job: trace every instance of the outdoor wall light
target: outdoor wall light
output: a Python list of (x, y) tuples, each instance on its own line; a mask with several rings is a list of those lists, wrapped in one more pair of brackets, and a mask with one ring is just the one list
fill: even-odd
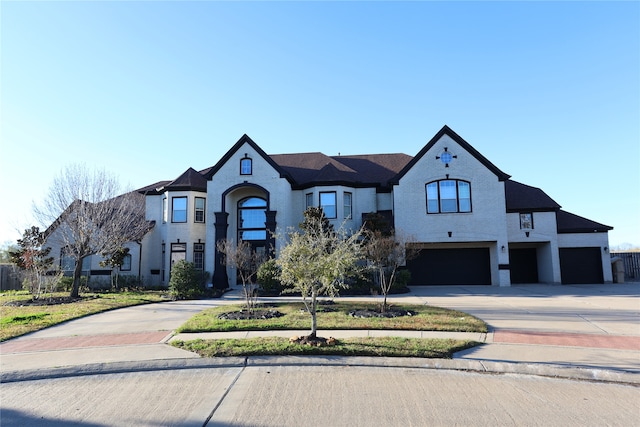
[(526, 237), (529, 237), (530, 233), (531, 232), (527, 231), (525, 233)]
[(452, 237), (452, 231), (448, 231), (448, 237)]
[(501, 247), (501, 250), (504, 254), (505, 250), (505, 246), (503, 244)]
[(603, 250), (605, 252), (609, 251), (608, 250), (608, 247), (604, 247)]

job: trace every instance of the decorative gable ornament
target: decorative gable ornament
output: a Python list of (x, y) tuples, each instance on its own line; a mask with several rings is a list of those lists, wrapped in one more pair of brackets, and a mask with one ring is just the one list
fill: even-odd
[(437, 161), (438, 159), (446, 166), (444, 167), (449, 167), (449, 162), (450, 164), (453, 159), (457, 159), (457, 155), (453, 155), (448, 151), (448, 147), (444, 147), (444, 151), (438, 156), (435, 157)]

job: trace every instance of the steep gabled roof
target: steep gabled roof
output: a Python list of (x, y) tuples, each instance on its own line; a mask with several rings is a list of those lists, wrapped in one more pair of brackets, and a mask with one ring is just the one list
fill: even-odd
[(531, 211), (531, 212), (554, 211), (559, 210), (561, 206), (539, 188), (533, 187), (509, 179), (505, 181), (506, 207), (507, 212)]
[(395, 177), (390, 181), (394, 184), (398, 184), (400, 180), (445, 134), (452, 139), (468, 152), (482, 164), (497, 176), (500, 181), (504, 181), (510, 178), (510, 175), (503, 172), (492, 163), (455, 132), (446, 125), (445, 125)]
[(250, 146), (266, 161), (277, 171), (279, 172), (281, 178), (286, 178), (293, 184), (290, 177), (280, 168), (278, 164), (273, 161), (270, 156), (265, 153), (248, 135), (244, 134), (224, 156), (213, 166), (202, 171), (203, 175), (207, 180), (211, 180), (213, 176), (220, 168), (226, 164), (229, 160), (244, 144), (248, 144)]
[(580, 233), (603, 232), (613, 230), (613, 227), (602, 224), (585, 218), (559, 209), (556, 214), (557, 228), (557, 233)]

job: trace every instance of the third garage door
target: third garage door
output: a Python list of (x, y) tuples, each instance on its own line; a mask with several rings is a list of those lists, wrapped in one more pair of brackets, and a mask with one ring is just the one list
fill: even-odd
[(459, 248), (455, 249), (424, 249), (420, 251), (418, 257), (408, 262), (407, 267), (411, 273), (410, 285), (491, 285), (491, 277), (489, 248)]

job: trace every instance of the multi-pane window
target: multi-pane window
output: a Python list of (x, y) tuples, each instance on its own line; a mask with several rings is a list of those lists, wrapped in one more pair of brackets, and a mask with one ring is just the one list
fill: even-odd
[(266, 211), (267, 205), (266, 200), (256, 197), (248, 197), (238, 202), (238, 240), (251, 241), (265, 241), (267, 236), (266, 229)]
[(532, 213), (520, 213), (520, 228), (523, 229), (533, 229), (533, 218)]
[(197, 197), (195, 199), (195, 209), (194, 207), (195, 216), (194, 221), (198, 223), (204, 223), (205, 221), (205, 198)]
[(194, 247), (193, 258), (194, 267), (199, 270), (203, 270), (204, 268), (204, 243), (194, 243)]
[(306, 200), (305, 201), (305, 209), (307, 209), (310, 207), (314, 206), (313, 199), (313, 193), (307, 193), (305, 196)]
[(187, 222), (187, 197), (173, 197), (172, 200), (172, 222)]
[(243, 175), (251, 175), (252, 173), (252, 159), (247, 157), (240, 159), (240, 174)]
[(343, 196), (343, 205), (344, 219), (352, 219), (352, 193), (348, 192), (345, 192)]
[(466, 181), (456, 180), (448, 180), (434, 181), (426, 185), (427, 201), (427, 213), (442, 213), (471, 212), (471, 202), (470, 183)]
[(131, 254), (128, 254), (124, 255), (120, 269), (122, 271), (131, 271), (131, 268), (132, 258)]
[(322, 208), (325, 215), (327, 219), (333, 219), (337, 218), (336, 199), (336, 192), (320, 192), (320, 207)]

